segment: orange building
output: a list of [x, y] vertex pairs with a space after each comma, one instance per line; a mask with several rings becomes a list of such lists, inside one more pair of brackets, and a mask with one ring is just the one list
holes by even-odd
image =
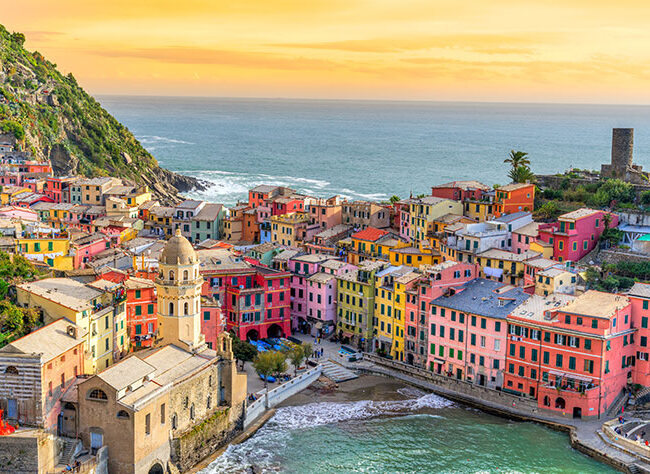
[[127, 293], [126, 307], [127, 315], [127, 329], [131, 342], [132, 348], [152, 347], [155, 333], [157, 329], [157, 299], [154, 282], [148, 279], [132, 277], [123, 282]]
[[494, 213], [495, 217], [500, 217], [501, 215], [514, 213], [519, 211], [530, 212], [534, 211], [535, 188], [535, 184], [523, 183], [512, 183], [496, 189], [496, 195], [494, 209]]

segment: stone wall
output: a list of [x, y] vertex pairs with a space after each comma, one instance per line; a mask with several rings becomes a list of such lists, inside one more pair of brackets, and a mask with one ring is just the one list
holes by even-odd
[[189, 430], [171, 440], [171, 460], [181, 472], [184, 472], [233, 439], [243, 429], [244, 413], [244, 403], [219, 410]]
[[601, 250], [597, 258], [603, 263], [613, 264], [621, 262], [643, 262], [650, 261], [650, 256], [641, 254], [623, 251], [623, 250], [610, 249], [608, 250]]
[[244, 422], [245, 429], [268, 409], [276, 406], [283, 401], [306, 388], [319, 378], [322, 372], [322, 365], [309, 370], [270, 391], [262, 396], [256, 401], [248, 405]]
[[[364, 359], [379, 365], [428, 381], [437, 387], [433, 391], [449, 398], [473, 405], [477, 405], [476, 400], [502, 406], [505, 412], [512, 409], [534, 416], [540, 415], [540, 411], [535, 400], [494, 389], [474, 384], [470, 382], [436, 374], [430, 371], [387, 359], [381, 358], [373, 354], [364, 353]], [[485, 408], [494, 409], [494, 407], [483, 406]]]
[[56, 458], [54, 446], [54, 438], [50, 435], [40, 430], [29, 430], [24, 433], [18, 432], [9, 436], [0, 436], [0, 474], [32, 474], [36, 473], [43, 474], [48, 473], [54, 466], [56, 462]]

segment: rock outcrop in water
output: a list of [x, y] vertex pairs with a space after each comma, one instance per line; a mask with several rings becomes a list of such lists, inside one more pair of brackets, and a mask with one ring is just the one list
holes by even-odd
[[40, 53], [27, 51], [23, 46], [26, 37], [20, 33], [10, 33], [0, 24], [0, 133], [12, 133], [25, 151], [40, 161], [50, 160], [56, 175], [77, 174], [90, 177], [108, 175], [124, 178], [135, 183], [147, 184], [158, 199], [168, 203], [179, 201], [178, 193], [197, 188], [202, 190], [205, 185], [195, 178], [182, 176], [160, 167], [155, 159], [140, 143], [129, 130], [112, 116], [91, 96], [79, 86], [72, 74], [64, 75], [57, 70], [56, 65], [45, 59]]

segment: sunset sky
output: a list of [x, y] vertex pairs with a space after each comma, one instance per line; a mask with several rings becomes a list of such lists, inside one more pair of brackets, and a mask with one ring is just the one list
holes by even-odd
[[25, 32], [29, 49], [41, 51], [64, 72], [72, 72], [91, 93], [169, 95], [511, 101], [626, 103], [650, 103], [650, 2], [646, 0], [390, 0], [56, 0], [4, 0], [0, 20], [8, 30]]

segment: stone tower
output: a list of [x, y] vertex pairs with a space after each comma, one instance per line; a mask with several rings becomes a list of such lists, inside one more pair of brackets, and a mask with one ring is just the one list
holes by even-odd
[[630, 128], [614, 128], [612, 138], [611, 165], [617, 176], [624, 176], [628, 168], [633, 165], [633, 141], [634, 129]]
[[200, 313], [201, 309], [201, 287], [203, 281], [199, 273], [199, 263], [197, 255], [189, 241], [182, 235], [178, 228], [175, 235], [166, 243], [159, 260], [159, 275], [155, 282], [157, 291], [158, 315], [158, 342], [165, 345], [172, 344], [191, 352], [201, 349], [205, 344], [205, 339], [201, 331]]

